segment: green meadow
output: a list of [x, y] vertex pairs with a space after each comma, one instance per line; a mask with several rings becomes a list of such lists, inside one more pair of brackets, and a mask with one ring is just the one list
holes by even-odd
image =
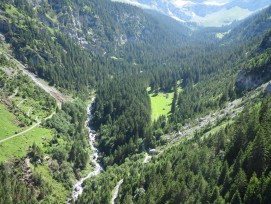
[[29, 149], [30, 146], [35, 142], [39, 147], [43, 147], [44, 149], [44, 144], [48, 143], [52, 137], [52, 131], [48, 129], [39, 127], [35, 127], [35, 128], [17, 137], [12, 138], [9, 140], [0, 143], [0, 153], [1, 151], [0, 158], [0, 162], [4, 161], [10, 158], [20, 158], [24, 157], [27, 153]]
[[48, 142], [52, 137], [52, 133], [49, 129], [39, 127], [35, 127], [35, 128], [26, 133], [19, 136], [6, 141], [0, 143], [0, 153], [1, 151], [0, 158], [0, 162], [4, 161], [10, 158], [20, 158], [24, 157], [27, 153], [29, 149], [29, 148], [34, 142], [40, 147], [44, 147], [44, 144]]
[[[11, 157], [16, 158], [20, 158], [26, 155], [29, 148], [34, 142], [41, 147], [45, 146], [41, 143], [45, 143], [51, 139], [53, 134], [51, 130], [45, 128], [39, 127], [35, 127], [35, 128], [23, 134], [6, 141], [0, 143], [0, 162], [4, 161]], [[0, 104], [0, 140], [7, 138], [21, 132], [29, 127], [20, 128], [19, 125], [20, 123], [13, 114], [9, 112], [7, 108], [2, 104]]]
[[[147, 89], [147, 90], [149, 94], [151, 101], [152, 114], [151, 116], [152, 120], [156, 120], [162, 115], [168, 116], [170, 114], [172, 102], [174, 95], [174, 91], [167, 92], [159, 91], [158, 94], [156, 94], [150, 91], [150, 88]], [[178, 92], [180, 93], [181, 92], [181, 88], [178, 88]]]
[[6, 107], [2, 104], [0, 102], [0, 140], [12, 135], [16, 134], [16, 132], [18, 132], [22, 130], [21, 128], [16, 125], [16, 124], [20, 124], [19, 123], [14, 115], [8, 111]]
[[151, 116], [153, 121], [154, 120], [158, 119], [159, 116], [163, 115], [167, 116], [170, 113], [172, 101], [173, 99], [174, 92], [168, 93], [159, 92], [157, 95], [153, 93], [151, 94], [150, 95], [151, 100], [152, 116]]

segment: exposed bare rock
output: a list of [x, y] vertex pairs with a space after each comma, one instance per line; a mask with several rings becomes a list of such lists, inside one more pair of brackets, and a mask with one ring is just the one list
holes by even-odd
[[271, 65], [267, 65], [267, 66], [261, 69], [246, 71], [248, 70], [244, 70], [240, 71], [237, 77], [235, 85], [236, 87], [237, 92], [240, 93], [252, 90], [253, 89], [270, 80], [271, 78]]

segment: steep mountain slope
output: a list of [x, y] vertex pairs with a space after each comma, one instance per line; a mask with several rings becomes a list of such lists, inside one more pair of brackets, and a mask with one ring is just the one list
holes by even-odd
[[91, 179], [87, 184], [85, 192], [77, 203], [109, 203], [110, 199], [111, 191], [120, 179], [124, 179], [115, 203], [129, 204], [134, 203], [218, 203], [269, 203], [270, 195], [270, 162], [268, 162], [270, 155], [270, 128], [269, 124], [270, 118], [270, 97], [264, 99], [260, 99], [255, 105], [250, 105], [238, 119], [232, 124], [223, 125], [209, 132], [206, 130], [202, 132], [198, 132], [194, 137], [182, 139], [180, 143], [172, 146], [152, 158], [149, 163], [142, 164], [142, 155], [141, 160], [136, 157], [120, 166], [110, 169], [99, 177]]
[[[105, 173], [96, 178], [93, 178], [87, 182], [85, 191], [76, 203], [110, 203], [111, 197], [115, 197], [112, 193], [112, 188], [119, 187], [118, 197], [115, 203], [203, 203], [270, 203], [270, 187], [271, 183], [270, 174], [271, 167], [270, 160], [270, 114], [270, 84], [266, 90], [262, 91], [266, 86], [260, 87], [256, 90], [248, 93], [248, 97], [241, 98], [247, 102], [235, 109], [244, 110], [235, 120], [232, 112], [225, 113], [228, 106], [220, 105], [220, 111], [226, 115], [213, 128], [211, 122], [216, 113], [210, 113], [206, 120], [207, 126], [201, 125], [206, 117], [198, 117], [193, 124], [188, 117], [183, 126], [178, 126], [175, 132], [162, 135], [151, 133], [151, 140], [159, 138], [153, 151], [152, 159], [146, 163], [143, 154], [138, 154], [130, 157], [122, 164], [113, 168], [109, 167]], [[179, 101], [186, 100], [186, 96], [191, 98], [184, 103], [179, 103], [179, 109], [189, 110], [189, 105], [193, 104], [193, 100], [201, 100], [204, 94], [214, 97], [213, 102], [218, 101], [217, 95], [211, 89], [219, 90], [221, 99], [235, 93], [226, 92], [236, 88], [232, 87], [222, 95], [219, 81], [223, 80], [221, 86], [227, 86], [225, 82], [234, 81], [234, 75], [238, 73], [242, 64], [251, 66], [247, 72], [248, 78], [254, 74], [260, 81], [252, 89], [265, 82], [270, 80], [269, 66], [270, 46], [270, 32], [263, 36], [259, 34], [253, 41], [253, 46], [245, 49], [246, 53], [239, 52], [238, 56], [244, 54], [248, 57], [239, 61], [234, 59], [234, 55], [224, 61], [231, 60], [237, 62], [234, 68], [226, 67], [228, 72], [211, 72], [216, 78], [210, 83], [210, 76], [205, 78], [207, 84], [201, 89], [197, 87], [203, 85], [200, 79], [197, 84], [193, 84], [194, 75], [188, 83], [186, 92], [179, 95]], [[203, 112], [204, 103], [210, 101], [206, 100], [199, 105], [191, 108], [190, 113]], [[166, 133], [165, 122], [161, 116], [156, 125]], [[177, 138], [173, 144], [166, 141], [173, 137]], [[193, 134], [193, 126], [198, 124], [198, 130]], [[185, 138], [181, 137], [189, 135], [189, 129], [192, 137]], [[243, 41], [237, 41], [233, 39], [233, 43], [243, 43]], [[123, 181], [120, 187], [118, 181]], [[202, 92], [195, 92], [195, 90], [202, 90]], [[211, 106], [210, 102], [206, 107]], [[257, 28], [253, 32], [257, 33]], [[178, 139], [182, 142], [177, 143]], [[258, 37], [263, 38], [261, 41]]]
[[[86, 117], [85, 106], [82, 101], [78, 100], [71, 101], [67, 100], [61, 101], [69, 98], [48, 86], [45, 82], [35, 77], [24, 69], [24, 66], [18, 63], [11, 55], [10, 46], [2, 41], [0, 43], [0, 101], [0, 149], [1, 153], [0, 158], [0, 178], [2, 184], [0, 188], [0, 203], [37, 203], [40, 201], [47, 203], [64, 203], [69, 196], [74, 182], [76, 178], [80, 177], [78, 173], [83, 169], [92, 169], [88, 164], [88, 148], [86, 139], [87, 137], [84, 126]], [[63, 102], [62, 106], [57, 106], [57, 102]], [[67, 157], [71, 154], [74, 157]]]
[[[178, 130], [190, 121], [213, 111], [218, 110], [224, 106], [227, 101], [236, 99], [236, 94], [235, 79], [243, 63], [250, 59], [250, 54], [253, 54], [254, 48], [259, 42], [257, 37], [252, 41], [237, 41], [234, 38], [226, 44], [210, 44], [194, 47], [192, 43], [189, 48], [185, 49], [176, 50], [170, 58], [158, 59], [155, 69], [150, 67], [151, 75], [139, 76], [128, 78], [128, 81], [136, 81], [136, 85], [131, 82], [127, 82], [126, 79], [121, 79], [124, 86], [117, 80], [110, 81], [107, 85], [98, 89], [96, 101], [93, 110], [94, 118], [94, 122], [98, 130], [98, 144], [103, 157], [102, 161], [105, 166], [124, 162], [126, 157], [134, 153], [140, 152], [140, 147], [143, 143], [146, 149], [154, 148], [161, 143], [160, 139], [162, 134]], [[146, 88], [149, 84], [149, 93], [155, 95], [161, 94], [167, 97], [169, 93], [175, 94], [172, 103], [164, 104], [171, 107], [169, 112], [152, 123], [148, 118], [149, 108], [146, 96], [141, 86]], [[136, 115], [142, 111], [148, 114], [144, 114]], [[176, 90], [183, 88], [180, 94]], [[135, 107], [139, 108], [134, 114]], [[133, 98], [137, 95], [137, 99]], [[143, 125], [140, 121], [144, 121]]]
[[[31, 12], [27, 13], [28, 7], [35, 7], [32, 12], [35, 17], [52, 29], [59, 30], [75, 39], [84, 47], [97, 52], [102, 50], [101, 55], [105, 52], [113, 52], [127, 43], [132, 42], [140, 43], [149, 41], [152, 38], [160, 39], [161, 37], [166, 35], [175, 40], [186, 32], [187, 28], [183, 27], [175, 22], [169, 19], [167, 23], [169, 23], [178, 28], [171, 32], [164, 28], [165, 23], [159, 24], [159, 20], [149, 16], [141, 10], [127, 5], [114, 3], [106, 0], [79, 1], [75, 2], [71, 1], [38, 1], [32, 0], [22, 4], [22, 8], [26, 13], [31, 15]], [[18, 10], [19, 5], [15, 0], [15, 4]]]
[[237, 41], [242, 42], [248, 41], [252, 44], [255, 43], [250, 52], [247, 52], [248, 60], [244, 62], [241, 66], [241, 70], [238, 75], [235, 84], [236, 90], [239, 94], [250, 90], [255, 88], [263, 83], [267, 82], [271, 79], [270, 68], [270, 55], [271, 19], [270, 20], [271, 12], [271, 7], [268, 7], [258, 14], [247, 19], [238, 26], [232, 30], [229, 34], [226, 35], [222, 41], [226, 44], [230, 44]]
[[[124, 110], [125, 118], [121, 112], [113, 118], [116, 122], [116, 131], [123, 131], [128, 126], [130, 136], [121, 134], [116, 138], [122, 140], [115, 148], [116, 155], [122, 157], [120, 161], [109, 160], [116, 162], [122, 162], [128, 156], [136, 151], [141, 151], [140, 147], [146, 128], [150, 123], [150, 105], [148, 95], [145, 90], [149, 81], [142, 76], [140, 83], [133, 79], [129, 87], [130, 78], [114, 80], [119, 75], [125, 78], [128, 74], [136, 76], [146, 70], [154, 70], [155, 66], [148, 64], [161, 63], [157, 61], [161, 56], [168, 58], [172, 50], [176, 52], [190, 43], [186, 35], [190, 32], [186, 28], [169, 18], [152, 13], [148, 14], [132, 7], [126, 5], [111, 3], [107, 1], [85, 1], [96, 5], [101, 10], [100, 17], [104, 21], [92, 32], [97, 36], [97, 41], [93, 41], [95, 50], [83, 43], [84, 32], [80, 31], [76, 9], [83, 10], [82, 0], [77, 2], [63, 1], [59, 4], [54, 1], [23, 1], [17, 0], [0, 2], [0, 29], [4, 35], [0, 40], [10, 43], [10, 50], [16, 58], [22, 62], [28, 70], [41, 77], [62, 91], [86, 100], [89, 96], [90, 90], [97, 87], [101, 93], [109, 91], [104, 88], [112, 82], [120, 99], [123, 95], [129, 99], [119, 108]], [[37, 124], [43, 126], [45, 133], [39, 132], [35, 129], [31, 129], [22, 136], [29, 142], [23, 148], [17, 147], [20, 157], [25, 159], [10, 160], [1, 167], [0, 175], [3, 185], [0, 189], [1, 202], [8, 203], [17, 202], [15, 195], [20, 196], [21, 202], [35, 203], [39, 202], [50, 203], [64, 203], [72, 189], [75, 178], [80, 178], [86, 171], [90, 171], [92, 167], [89, 163], [87, 139], [85, 128], [86, 113], [84, 104], [80, 99], [63, 105], [61, 109], [57, 108], [55, 114], [47, 120]], [[119, 44], [113, 40], [115, 33], [114, 29], [121, 30], [117, 35], [124, 32], [131, 35], [127, 43]], [[49, 95], [44, 94], [39, 100], [44, 100], [41, 108], [45, 113], [49, 112], [47, 105], [51, 100], [42, 98]], [[22, 88], [26, 88], [27, 93], [31, 91], [29, 82], [25, 80]], [[32, 144], [32, 140], [26, 139], [34, 134], [37, 143]], [[9, 145], [12, 147], [13, 141], [18, 141], [21, 137], [11, 138]], [[16, 164], [18, 164], [11, 175], [6, 172]], [[136, 119], [127, 122], [126, 118], [137, 115]], [[106, 15], [115, 10], [119, 16]], [[1, 87], [8, 84], [6, 80], [1, 79]], [[9, 159], [8, 148], [4, 149], [4, 153]], [[122, 13], [126, 9], [134, 15]], [[133, 27], [134, 23], [138, 25], [138, 29]], [[128, 23], [122, 27], [119, 23]], [[21, 168], [25, 167], [23, 171], [16, 171]], [[117, 81], [123, 89], [116, 85]], [[117, 126], [124, 125], [121, 130]], [[11, 92], [17, 92], [11, 87]], [[102, 46], [102, 42], [109, 47]], [[114, 105], [119, 104], [117, 99]], [[132, 104], [131, 109], [126, 107]], [[16, 179], [18, 182], [10, 183]], [[173, 29], [169, 24], [174, 24]], [[133, 100], [136, 95], [138, 100]], [[5, 142], [2, 147], [7, 147]], [[6, 189], [11, 184], [12, 188]], [[42, 92], [34, 96], [38, 97]], [[105, 50], [108, 54], [103, 55]], [[27, 122], [31, 123], [26, 116]], [[127, 20], [131, 17], [131, 22]], [[20, 185], [20, 189], [15, 188]], [[108, 106], [110, 111], [110, 102]], [[90, 14], [94, 16], [98, 14]]]
[[251, 59], [243, 65], [243, 69], [240, 72], [237, 77], [236, 84], [236, 88], [239, 93], [245, 92], [257, 87], [263, 83], [267, 82], [271, 80], [271, 54], [270, 56], [271, 50], [271, 31], [269, 31], [264, 37], [260, 45], [256, 50], [251, 57]]
[[271, 24], [271, 6], [269, 6], [261, 12], [258, 13], [246, 19], [237, 26], [231, 30], [228, 34], [225, 35], [224, 40], [223, 38], [225, 44], [226, 43], [236, 41], [249, 41], [263, 36], [266, 32], [270, 30]]
[[[26, 77], [10, 72], [8, 59], [0, 57], [0, 87], [5, 99], [16, 100], [10, 111], [0, 105], [1, 110], [9, 119], [3, 121], [14, 127], [20, 118], [12, 117], [12, 110], [18, 110], [15, 106], [24, 107], [24, 103], [41, 100], [36, 112], [49, 115], [55, 109], [53, 116], [42, 122], [36, 123], [46, 132], [29, 131], [24, 137], [29, 137], [36, 133], [37, 143], [32, 143], [32, 139], [16, 152], [21, 159], [10, 159], [0, 166], [0, 203], [58, 203], [65, 203], [71, 192], [85, 190], [77, 203], [168, 203], [255, 203], [260, 202], [268, 204], [270, 180], [270, 129], [268, 125], [270, 118], [270, 98], [262, 100], [261, 89], [251, 93], [251, 97], [236, 100], [235, 77], [243, 65], [251, 64], [252, 70], [259, 65], [264, 67], [269, 63], [270, 47], [270, 32], [261, 37], [266, 27], [259, 26], [260, 32], [251, 38], [244, 34], [241, 41], [232, 36], [228, 43], [212, 38], [210, 30], [198, 30], [196, 35], [178, 22], [152, 11], [144, 11], [125, 4], [115, 3], [105, 0], [42, 0], [6, 0], [0, 3], [0, 28], [4, 35], [0, 40], [9, 42], [9, 50], [33, 72], [64, 92], [76, 95], [77, 99], [63, 104], [61, 108], [57, 108], [49, 95], [41, 91]], [[151, 116], [152, 109], [150, 98], [151, 94], [169, 99], [173, 96], [172, 102], [168, 99], [165, 104], [170, 112], [152, 121]], [[75, 180], [83, 177], [93, 170], [92, 158], [102, 164], [104, 170], [99, 175], [86, 180], [79, 189], [73, 187]], [[86, 125], [92, 125], [95, 142], [95, 154], [90, 157]], [[92, 115], [87, 119], [86, 105], [95, 93], [95, 98], [92, 108]], [[35, 121], [26, 115], [31, 112], [28, 108], [22, 118], [26, 124]], [[248, 108], [236, 121], [234, 117], [243, 110], [247, 104]], [[260, 18], [259, 23], [268, 22], [268, 18]], [[251, 24], [247, 32], [256, 32]], [[7, 150], [0, 145], [6, 155]], [[12, 129], [7, 132], [14, 134]], [[94, 142], [92, 136], [91, 147]]]
[[239, 1], [229, 0], [210, 1], [204, 0], [193, 0], [189, 1], [187, 0], [155, 0], [151, 1], [141, 0], [113, 0], [127, 3], [138, 6], [142, 8], [156, 10], [171, 17], [183, 22], [194, 22], [200, 25], [207, 26], [216, 26], [227, 25], [237, 20], [241, 20], [252, 14], [257, 11], [265, 7], [270, 5], [270, 1], [268, 0], [252, 1], [254, 0], [237, 0]]
[[[166, 53], [170, 54], [171, 50], [178, 49], [189, 42], [188, 38], [189, 30], [172, 19], [165, 17], [146, 13], [139, 9], [127, 5], [114, 3], [106, 0], [99, 1], [95, 0], [91, 1], [61, 1], [57, 2], [53, 1], [26, 1], [17, 0], [11, 1], [1, 2], [0, 21], [0, 29], [5, 35], [7, 41], [12, 44], [16, 57], [22, 61], [29, 64], [29, 70], [35, 73], [39, 76], [49, 81], [52, 85], [77, 92], [83, 92], [119, 72], [131, 74], [135, 69], [133, 64], [141, 64], [152, 56], [157, 55], [161, 57]], [[111, 66], [113, 63], [118, 65], [122, 69], [116, 69], [117, 66]], [[69, 83], [66, 81], [72, 81], [75, 83]]]

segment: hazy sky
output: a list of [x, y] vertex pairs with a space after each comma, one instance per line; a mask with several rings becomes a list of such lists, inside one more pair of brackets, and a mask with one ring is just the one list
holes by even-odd
[[229, 0], [191, 0], [191, 1], [187, 0], [168, 0], [170, 1], [174, 3], [174, 4], [178, 6], [182, 6], [188, 4], [189, 4], [189, 2], [193, 1], [194, 2], [202, 3], [208, 5], [222, 5], [227, 3], [231, 1]]

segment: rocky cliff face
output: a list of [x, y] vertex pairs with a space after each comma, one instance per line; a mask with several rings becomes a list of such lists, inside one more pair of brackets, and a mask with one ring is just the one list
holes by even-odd
[[[49, 28], [66, 34], [76, 40], [82, 47], [92, 51], [97, 54], [103, 54], [115, 50], [129, 42], [140, 41], [144, 41], [148, 34], [155, 34], [152, 28], [148, 29], [152, 32], [146, 32], [150, 25], [151, 27], [150, 20], [142, 10], [126, 5], [117, 3], [113, 3], [107, 0], [94, 0], [90, 1], [84, 0], [80, 1], [64, 0], [55, 1], [51, 0], [28, 0], [20, 5], [17, 5], [19, 1], [7, 0], [9, 4], [15, 7], [11, 9], [19, 9], [20, 13], [23, 11], [27, 12], [31, 9], [34, 8], [33, 18], [36, 18]], [[8, 24], [6, 18], [11, 19], [13, 14], [2, 12], [0, 15], [0, 28], [2, 32], [8, 32]]]
[[258, 71], [258, 72], [253, 70], [247, 71], [248, 70], [243, 70], [240, 72], [239, 73], [236, 80], [236, 90], [239, 94], [253, 89], [261, 85], [262, 84], [267, 82], [271, 80], [271, 64], [270, 64], [264, 68]]
[[[244, 65], [243, 70], [241, 70], [237, 76], [236, 83], [236, 89], [238, 93], [241, 93], [255, 88], [263, 83], [268, 82], [271, 78], [271, 36], [270, 23], [269, 17], [267, 17], [271, 15], [271, 6], [261, 15], [256, 17], [256, 21], [251, 25], [256, 31], [258, 30], [257, 26], [260, 26], [263, 33], [265, 30], [266, 33], [262, 39], [261, 43], [255, 49], [252, 53], [250, 58]], [[247, 33], [251, 33], [251, 28], [244, 26], [242, 26], [246, 28], [243, 31], [242, 36], [247, 36]], [[256, 36], [259, 34], [255, 33], [251, 34]], [[268, 31], [266, 32], [267, 28], [265, 27], [269, 27]], [[244, 21], [244, 25], [248, 24]], [[261, 22], [261, 26], [260, 24], [255, 22]], [[257, 20], [261, 19], [261, 21]]]
[[244, 69], [243, 69], [238, 73], [236, 81], [236, 91], [239, 93], [245, 92], [255, 88], [271, 80], [271, 59], [270, 50], [267, 46], [269, 42], [265, 42], [268, 37], [267, 35], [263, 40], [259, 47], [256, 50], [254, 54], [255, 56], [250, 59], [244, 66]]

